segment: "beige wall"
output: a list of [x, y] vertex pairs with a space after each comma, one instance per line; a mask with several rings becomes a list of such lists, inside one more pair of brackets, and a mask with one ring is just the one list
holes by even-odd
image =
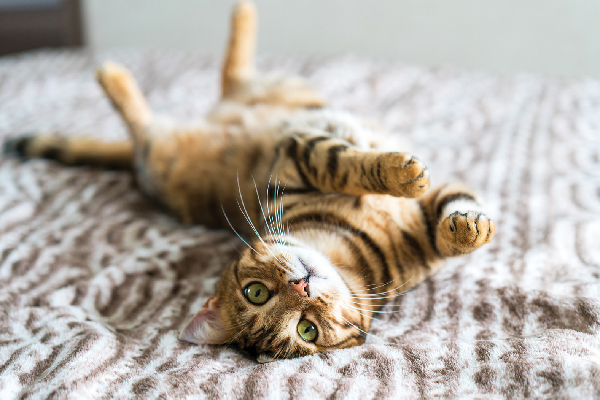
[[[364, 56], [399, 60], [428, 65], [447, 63], [466, 68], [511, 73], [521, 71], [541, 72], [556, 75], [586, 75], [600, 77], [600, 0], [256, 0], [260, 15], [259, 52], [274, 54], [333, 54], [352, 53]], [[84, 0], [88, 42], [96, 48], [162, 46], [199, 50], [220, 55], [225, 39], [227, 21], [232, 0]]]

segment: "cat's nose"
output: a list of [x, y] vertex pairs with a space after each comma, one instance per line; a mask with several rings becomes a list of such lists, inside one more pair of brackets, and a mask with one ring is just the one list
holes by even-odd
[[308, 282], [304, 279], [301, 279], [297, 281], [291, 281], [290, 284], [291, 289], [296, 292], [296, 293], [302, 297], [307, 297], [309, 292]]

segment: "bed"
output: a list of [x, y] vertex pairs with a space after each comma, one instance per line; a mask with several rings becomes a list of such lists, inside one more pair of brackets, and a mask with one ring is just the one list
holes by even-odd
[[[505, 76], [465, 71], [447, 66], [430, 68], [350, 57], [288, 58], [263, 57], [258, 61], [262, 69], [287, 69], [305, 75], [331, 100], [331, 104], [378, 121], [399, 136], [430, 168], [433, 184], [459, 178], [479, 189], [497, 226], [495, 241], [469, 256], [450, 260], [441, 272], [394, 300], [386, 313], [379, 315], [364, 346], [264, 364], [235, 348], [191, 345], [176, 339], [179, 331], [212, 293], [221, 269], [234, 259], [242, 245], [232, 232], [184, 226], [159, 210], [135, 190], [133, 179], [125, 172], [63, 167], [43, 160], [23, 162], [2, 156], [0, 160], [0, 398], [228, 398], [361, 399], [402, 398], [600, 398], [600, 81], [591, 79], [560, 79], [528, 74]], [[125, 136], [125, 129], [93, 79], [93, 68], [106, 59], [118, 60], [133, 71], [155, 112], [188, 122], [201, 118], [218, 96], [218, 58], [190, 52], [147, 50], [103, 52], [77, 51], [39, 51], [0, 58], [0, 139], [24, 132], [53, 131], [115, 140]]]

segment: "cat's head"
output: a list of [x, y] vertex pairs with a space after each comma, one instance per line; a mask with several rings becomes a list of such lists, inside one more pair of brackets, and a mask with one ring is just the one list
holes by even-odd
[[180, 335], [180, 339], [197, 344], [233, 344], [256, 353], [260, 363], [279, 358], [291, 358], [328, 350], [355, 346], [363, 343], [370, 324], [370, 318], [362, 315], [366, 313], [358, 308], [347, 285], [329, 259], [319, 252], [298, 242], [281, 244], [265, 242], [253, 244], [255, 251], [248, 249], [243, 252], [240, 258], [225, 270], [217, 286], [217, 292], [189, 322]]

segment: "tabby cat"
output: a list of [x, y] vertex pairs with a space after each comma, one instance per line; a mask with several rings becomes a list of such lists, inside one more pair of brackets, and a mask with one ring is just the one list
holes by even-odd
[[495, 223], [482, 213], [478, 198], [465, 184], [453, 183], [430, 189], [428, 169], [412, 155], [395, 151], [382, 130], [350, 114], [326, 109], [324, 99], [302, 79], [283, 75], [259, 75], [254, 69], [256, 14], [253, 3], [241, 2], [234, 9], [228, 48], [222, 72], [222, 97], [200, 126], [190, 130], [164, 126], [155, 118], [129, 71], [109, 61], [98, 70], [97, 79], [128, 127], [130, 141], [107, 143], [91, 139], [36, 135], [10, 139], [4, 149], [22, 156], [52, 158], [68, 165], [88, 164], [132, 169], [141, 190], [187, 223], [221, 227], [230, 225], [248, 246], [237, 261], [224, 270], [215, 293], [181, 331], [180, 339], [199, 344], [233, 344], [256, 353], [259, 363], [363, 344], [374, 314], [388, 301], [437, 271], [446, 257], [464, 255], [493, 240]]

